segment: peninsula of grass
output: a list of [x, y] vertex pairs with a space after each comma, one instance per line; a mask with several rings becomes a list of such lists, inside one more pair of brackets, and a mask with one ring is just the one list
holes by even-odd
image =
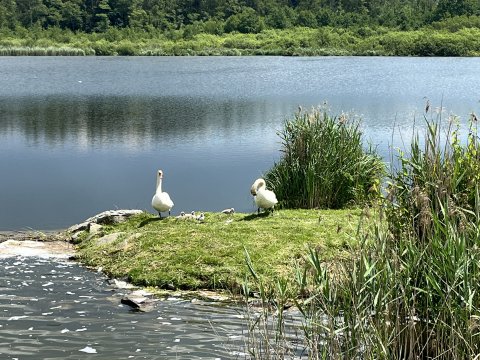
[[[105, 273], [114, 278], [127, 278], [132, 284], [172, 289], [191, 290], [201, 289], [237, 291], [242, 287], [247, 271], [245, 256], [246, 249], [258, 273], [269, 277], [292, 276], [295, 266], [303, 263], [308, 248], [315, 248], [325, 261], [348, 257], [352, 248], [356, 246], [356, 238], [361, 210], [279, 210], [272, 214], [241, 214], [227, 215], [220, 213], [205, 213], [204, 223], [193, 220], [180, 220], [174, 217], [161, 219], [149, 213], [145, 213], [132, 217], [126, 222], [110, 226], [105, 226], [99, 234], [91, 236], [86, 230], [78, 241], [78, 256], [80, 261], [89, 266], [102, 268]], [[112, 233], [121, 233], [116, 239], [110, 242], [101, 241], [103, 236]]]

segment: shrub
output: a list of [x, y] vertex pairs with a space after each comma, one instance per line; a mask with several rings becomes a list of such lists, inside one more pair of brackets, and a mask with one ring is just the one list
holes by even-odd
[[318, 108], [308, 112], [300, 111], [296, 113], [294, 119], [286, 121], [284, 128], [280, 135], [282, 140], [283, 154], [282, 158], [266, 175], [266, 179], [280, 200], [280, 206], [291, 208], [341, 208], [354, 203], [362, 203], [373, 196], [378, 195], [378, 185], [384, 170], [384, 164], [372, 149], [364, 150], [359, 121], [344, 114], [339, 117], [331, 117], [325, 110]]

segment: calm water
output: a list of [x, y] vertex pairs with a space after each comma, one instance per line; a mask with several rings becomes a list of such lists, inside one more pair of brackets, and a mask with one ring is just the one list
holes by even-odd
[[102, 57], [75, 58], [61, 57], [0, 57], [0, 230], [64, 228], [102, 211], [117, 208], [137, 208], [151, 211], [150, 202], [154, 191], [156, 170], [160, 168], [165, 172], [164, 186], [175, 202], [173, 213], [195, 210], [218, 211], [228, 207], [241, 211], [254, 211], [249, 189], [251, 183], [279, 158], [279, 139], [276, 134], [285, 119], [293, 114], [300, 104], [305, 109], [326, 102], [334, 113], [354, 111], [362, 117], [365, 134], [387, 159], [389, 146], [401, 145], [401, 136], [408, 142], [415, 116], [419, 122], [427, 97], [434, 108], [441, 106], [465, 119], [471, 111], [480, 112], [480, 58], [376, 58], [331, 57], [303, 58], [265, 57], [186, 57], [182, 58]]

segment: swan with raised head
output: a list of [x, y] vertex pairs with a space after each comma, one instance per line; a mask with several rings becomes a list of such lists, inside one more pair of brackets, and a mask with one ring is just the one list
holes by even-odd
[[152, 199], [151, 203], [153, 208], [159, 213], [159, 217], [162, 218], [161, 213], [167, 211], [170, 216], [170, 211], [174, 204], [167, 192], [163, 192], [162, 189], [163, 171], [158, 169], [157, 176], [157, 181], [156, 192]]
[[261, 208], [266, 210], [267, 209], [272, 209], [272, 212], [274, 207], [278, 202], [278, 201], [274, 192], [266, 189], [266, 184], [264, 179], [260, 178], [253, 183], [250, 191], [254, 198], [256, 204], [258, 208], [258, 214]]

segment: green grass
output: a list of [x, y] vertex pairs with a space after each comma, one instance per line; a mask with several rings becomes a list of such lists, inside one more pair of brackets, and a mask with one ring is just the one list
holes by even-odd
[[269, 216], [260, 215], [236, 214], [229, 216], [218, 213], [205, 213], [205, 222], [177, 220], [174, 216], [161, 220], [148, 213], [131, 218], [128, 222], [105, 228], [105, 233], [126, 232], [113, 243], [102, 245], [97, 244], [98, 235], [88, 240], [88, 233], [84, 234], [78, 246], [80, 260], [89, 266], [102, 267], [105, 272], [115, 277], [127, 277], [135, 284], [151, 286], [166, 287], [170, 284], [179, 289], [224, 289], [235, 291], [241, 288], [246, 272], [245, 249], [249, 252], [258, 272], [267, 276], [291, 276], [296, 265], [304, 261], [304, 255], [309, 247], [317, 249], [323, 259], [328, 260], [349, 256], [350, 249], [355, 246], [354, 234], [356, 233], [361, 210], [320, 211], [316, 210], [280, 210]]

